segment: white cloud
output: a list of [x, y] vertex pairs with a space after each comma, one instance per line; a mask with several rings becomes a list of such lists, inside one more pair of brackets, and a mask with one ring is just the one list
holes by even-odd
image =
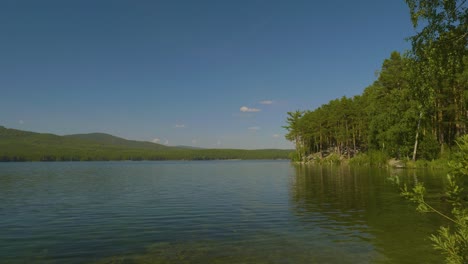
[[191, 141], [193, 145], [195, 145], [199, 142], [195, 139], [191, 139], [193, 140]]
[[242, 106], [240, 109], [241, 112], [258, 112], [262, 110], [255, 108], [250, 108], [246, 106]]
[[18, 123], [22, 125], [23, 123], [24, 125], [24, 121], [23, 120], [19, 120]]
[[274, 103], [274, 101], [270, 100], [262, 100], [264, 101], [260, 101], [259, 103], [265, 105], [270, 105]]
[[167, 145], [169, 145], [169, 141], [170, 140], [166, 139], [164, 144]]
[[185, 124], [177, 124], [176, 123], [175, 128], [185, 128], [186, 127]]
[[159, 138], [155, 138], [150, 142], [155, 143], [160, 143], [161, 140]]
[[253, 131], [257, 131], [261, 129], [259, 126], [251, 126], [253, 127], [249, 127], [248, 129]]
[[272, 137], [275, 138], [280, 138], [280, 135], [278, 134], [273, 134]]
[[222, 144], [221, 140], [217, 140], [217, 144], [215, 145], [220, 146]]

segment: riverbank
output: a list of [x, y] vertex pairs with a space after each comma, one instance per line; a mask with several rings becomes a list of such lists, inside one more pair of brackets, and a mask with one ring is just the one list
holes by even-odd
[[444, 169], [448, 168], [448, 159], [443, 158], [429, 161], [421, 159], [415, 161], [408, 159], [400, 159], [390, 158], [382, 152], [374, 151], [375, 152], [361, 153], [353, 157], [349, 158], [343, 155], [339, 155], [335, 153], [330, 154], [326, 156], [314, 154], [305, 158], [305, 161], [297, 161], [294, 163], [301, 164], [345, 164], [362, 166], [379, 167], [415, 169], [421, 168]]

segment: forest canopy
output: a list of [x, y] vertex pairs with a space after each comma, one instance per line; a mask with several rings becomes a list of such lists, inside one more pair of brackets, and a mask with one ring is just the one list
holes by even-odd
[[293, 158], [299, 161], [304, 161], [313, 154], [321, 156], [331, 153], [351, 157], [360, 152], [373, 151], [381, 151], [393, 158], [402, 159], [437, 159], [449, 148], [455, 144], [455, 139], [467, 133], [468, 70], [466, 66], [468, 62], [467, 46], [468, 26], [468, 15], [465, 1], [406, 0], [410, 11], [412, 23], [417, 33], [408, 39], [412, 44], [412, 50], [402, 52], [394, 51], [383, 62], [376, 81], [364, 90], [362, 94], [350, 98], [346, 97], [333, 100], [313, 110], [289, 112], [285, 127], [288, 131], [286, 138], [295, 143], [296, 151]]

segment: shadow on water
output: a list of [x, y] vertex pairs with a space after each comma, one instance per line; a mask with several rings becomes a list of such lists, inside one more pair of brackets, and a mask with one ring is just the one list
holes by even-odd
[[[339, 235], [334, 241], [342, 244], [343, 239], [368, 242], [384, 257], [374, 261], [380, 263], [441, 263], [444, 259], [432, 247], [428, 238], [440, 225], [445, 224], [442, 219], [434, 215], [424, 215], [415, 212], [415, 207], [399, 196], [398, 187], [390, 183], [388, 178], [398, 176], [402, 181], [410, 184], [416, 180], [424, 181], [430, 191], [437, 192], [441, 190], [443, 183], [442, 173], [424, 170], [392, 170], [372, 168], [360, 168], [345, 166], [295, 166], [296, 173], [291, 186], [291, 196], [295, 213], [301, 221], [305, 222], [311, 226], [319, 225], [324, 228], [335, 230]], [[317, 218], [317, 213], [323, 216]], [[433, 202], [439, 202], [435, 198]]]

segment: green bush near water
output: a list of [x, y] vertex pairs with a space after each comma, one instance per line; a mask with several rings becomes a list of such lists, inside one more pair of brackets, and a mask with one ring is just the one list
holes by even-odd
[[385, 152], [381, 151], [377, 151], [373, 150], [375, 151], [370, 151], [366, 153], [361, 153], [357, 155], [349, 160], [349, 164], [352, 165], [368, 166], [383, 167], [387, 166], [389, 158], [389, 157]]

